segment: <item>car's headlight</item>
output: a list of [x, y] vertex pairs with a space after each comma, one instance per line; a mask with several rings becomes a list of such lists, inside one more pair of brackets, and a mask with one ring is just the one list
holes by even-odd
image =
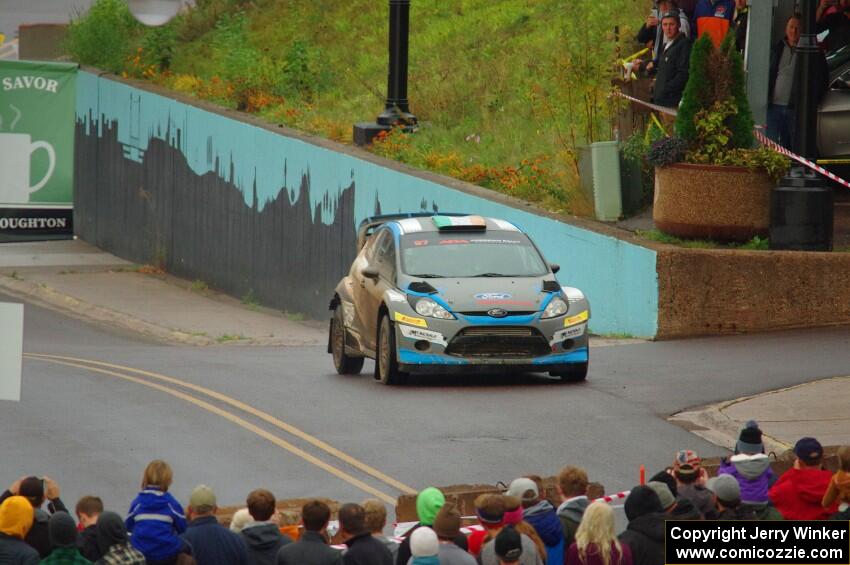
[[553, 318], [565, 314], [568, 310], [568, 305], [563, 299], [556, 295], [547, 305], [541, 317], [543, 319]]
[[442, 306], [435, 301], [429, 298], [422, 298], [416, 302], [415, 309], [417, 313], [423, 316], [441, 319], [445, 319], [450, 320], [456, 318]]

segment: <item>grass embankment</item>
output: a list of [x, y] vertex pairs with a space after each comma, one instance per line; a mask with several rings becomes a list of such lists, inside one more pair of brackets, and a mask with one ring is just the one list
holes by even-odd
[[[374, 144], [375, 153], [501, 191], [561, 212], [589, 214], [589, 206], [579, 191], [575, 148], [590, 141], [611, 139], [611, 103], [607, 96], [618, 48], [630, 52], [635, 28], [649, 9], [650, 0], [415, 0], [411, 12], [409, 100], [422, 126], [414, 136], [396, 132]], [[386, 91], [388, 6], [385, 0], [198, 0], [198, 6], [163, 28], [146, 29], [126, 19], [126, 9], [120, 0], [98, 0], [90, 12], [72, 25], [68, 51], [80, 61], [156, 82], [169, 88], [262, 116], [272, 123], [283, 124], [343, 142], [351, 142], [353, 122], [373, 119], [383, 106]], [[625, 41], [621, 46], [615, 40], [614, 29], [618, 24]], [[97, 19], [109, 22], [110, 32], [97, 29]]]

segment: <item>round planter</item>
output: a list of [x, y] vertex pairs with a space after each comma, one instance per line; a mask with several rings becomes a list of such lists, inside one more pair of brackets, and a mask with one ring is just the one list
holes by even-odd
[[680, 163], [664, 167], [656, 167], [653, 218], [656, 227], [663, 232], [680, 238], [702, 238], [720, 241], [741, 242], [747, 241], [756, 236], [767, 237], [769, 230], [771, 189], [776, 185], [764, 171], [755, 172], [744, 167], [701, 165]]

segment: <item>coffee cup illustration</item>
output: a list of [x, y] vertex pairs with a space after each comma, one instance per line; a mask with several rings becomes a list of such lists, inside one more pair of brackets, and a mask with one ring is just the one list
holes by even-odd
[[[12, 204], [17, 203], [28, 203], [31, 195], [46, 185], [54, 171], [56, 160], [54, 148], [48, 143], [44, 141], [32, 141], [31, 135], [22, 133], [0, 133], [0, 203]], [[49, 159], [49, 163], [46, 173], [35, 185], [30, 184], [30, 172], [32, 155], [39, 149], [46, 150]]]

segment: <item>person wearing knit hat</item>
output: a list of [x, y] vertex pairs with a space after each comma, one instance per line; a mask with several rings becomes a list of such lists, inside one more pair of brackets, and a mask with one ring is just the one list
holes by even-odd
[[[415, 530], [422, 526], [432, 526], [439, 511], [445, 503], [445, 497], [441, 491], [434, 487], [428, 487], [420, 492], [417, 496], [416, 501], [416, 507], [419, 523], [406, 533], [402, 542], [399, 546], [396, 561], [396, 565], [406, 565], [411, 556], [410, 549], [410, 537]], [[467, 549], [467, 538], [461, 534], [454, 539], [457, 545], [466, 552]]]
[[130, 544], [124, 520], [115, 512], [105, 511], [99, 517], [96, 525], [98, 544], [103, 556], [96, 565], [118, 564], [127, 565], [147, 565], [144, 555]]
[[706, 471], [702, 468], [700, 457], [692, 450], [679, 450], [676, 455], [672, 469], [673, 475], [677, 482], [677, 498], [684, 498], [689, 500], [700, 513], [707, 518], [713, 518], [715, 513], [715, 502], [712, 494], [706, 490], [704, 485], [708, 478]]
[[736, 443], [735, 452], [737, 454], [741, 453], [750, 455], [760, 453], [764, 453], [764, 444], [762, 440], [763, 433], [757, 422], [753, 420], [749, 420], [745, 425], [745, 427], [740, 431], [739, 438]]
[[417, 515], [421, 524], [427, 526], [432, 525], [437, 514], [445, 502], [445, 498], [442, 492], [438, 489], [434, 487], [428, 487], [418, 494], [416, 500], [416, 507]]
[[50, 555], [41, 561], [42, 564], [53, 565], [87, 565], [91, 563], [81, 555], [77, 547], [77, 541], [78, 535], [74, 519], [67, 512], [56, 512], [50, 518], [48, 524], [49, 537], [52, 548]]
[[455, 540], [458, 536], [462, 536], [460, 529], [462, 524], [461, 514], [454, 503], [447, 501], [440, 510], [435, 519], [433, 528], [439, 540], [439, 560], [442, 565], [477, 565], [476, 560], [466, 551], [457, 546]]
[[619, 541], [627, 545], [631, 550], [634, 564], [663, 564], [665, 560], [665, 518], [669, 517], [664, 513], [658, 496], [652, 488], [645, 485], [633, 487], [625, 501], [624, 510], [629, 521], [626, 530], [618, 536]]
[[490, 531], [496, 532], [502, 527], [505, 510], [505, 504], [504, 497], [495, 493], [486, 493], [478, 496], [474, 502], [475, 510], [479, 523], [484, 528], [473, 530], [468, 539], [468, 550], [473, 556], [478, 557], [484, 542]]
[[674, 506], [676, 502], [675, 498], [667, 484], [659, 481], [650, 481], [646, 484], [655, 492], [658, 497], [664, 512], [670, 512]]
[[36, 565], [39, 561], [39, 555], [36, 550], [23, 541], [32, 527], [34, 516], [32, 505], [25, 497], [13, 495], [5, 499], [0, 506], [0, 562], [16, 565]]
[[545, 557], [545, 549], [543, 549], [543, 553], [529, 536], [521, 532], [518, 528], [519, 524], [505, 524], [502, 526], [488, 530], [484, 545], [481, 549], [479, 559], [480, 565], [499, 565], [500, 561], [505, 559], [499, 557], [496, 550], [496, 541], [499, 535], [506, 530], [511, 530], [519, 535], [522, 552], [518, 562], [522, 565], [543, 565]]
[[410, 563], [413, 565], [440, 565], [440, 560], [438, 556], [439, 550], [439, 543], [437, 535], [429, 526], [423, 526], [415, 530], [410, 538], [411, 558]]
[[769, 487], [775, 482], [776, 477], [771, 468], [769, 458], [764, 452], [764, 446], [762, 442], [762, 433], [756, 421], [750, 420], [741, 431], [735, 447], [735, 454], [729, 458], [723, 458], [717, 472], [718, 475], [730, 475], [736, 479], [740, 488], [740, 497], [743, 505], [753, 510], [758, 519], [777, 519], [778, 514], [769, 504], [768, 493]]
[[503, 519], [504, 526], [513, 526], [518, 533], [528, 536], [533, 541], [542, 561], [547, 560], [547, 553], [545, 545], [533, 526], [523, 520], [523, 511], [520, 499], [516, 497], [505, 495], [504, 497], [506, 510]]
[[252, 518], [248, 509], [247, 508], [243, 508], [236, 511], [231, 518], [231, 521], [229, 527], [232, 532], [239, 533], [246, 525], [252, 521]]
[[832, 478], [832, 473], [822, 468], [823, 448], [816, 438], [804, 437], [795, 444], [794, 451], [796, 459], [792, 468], [783, 473], [768, 491], [769, 499], [786, 520], [825, 520], [837, 510], [837, 502], [826, 508], [821, 505]]

